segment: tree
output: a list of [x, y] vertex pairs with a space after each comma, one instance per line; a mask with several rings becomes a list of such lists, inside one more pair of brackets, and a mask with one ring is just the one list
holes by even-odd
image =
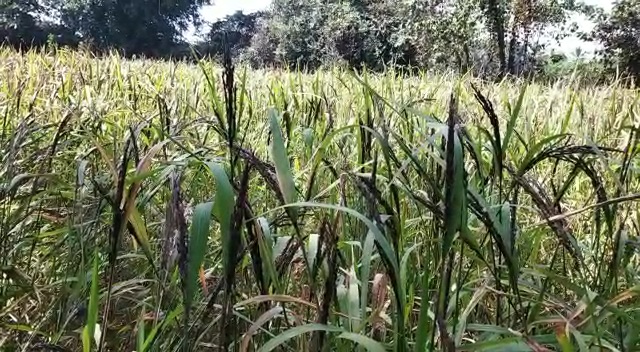
[[275, 0], [265, 25], [260, 28], [259, 42], [275, 49], [274, 57], [278, 62], [314, 68], [326, 62], [343, 61], [354, 67], [366, 66], [375, 69], [381, 69], [391, 64], [406, 67], [470, 70], [483, 74], [488, 70], [501, 76], [508, 74], [519, 74], [535, 67], [531, 60], [541, 49], [535, 38], [546, 32], [548, 28], [561, 27], [560, 36], [568, 33], [566, 25], [572, 12], [581, 11], [581, 4], [573, 0], [485, 0], [473, 1], [451, 0], [407, 0], [403, 1], [387, 0]]
[[[263, 39], [270, 38], [275, 40], [268, 45], [276, 48], [274, 56], [278, 62], [312, 68], [327, 62], [342, 61], [354, 67], [366, 66], [372, 69], [381, 69], [390, 64], [402, 66], [418, 66], [429, 65], [436, 55], [432, 55], [434, 46], [451, 53], [451, 45], [441, 44], [446, 40], [450, 40], [456, 32], [467, 34], [466, 27], [462, 30], [452, 29], [444, 34], [440, 34], [444, 28], [443, 19], [454, 18], [449, 14], [456, 11], [457, 7], [428, 5], [432, 1], [416, 0], [399, 2], [391, 0], [350, 0], [346, 1], [334, 0], [323, 1], [317, 0], [275, 0], [268, 20], [259, 38]], [[448, 0], [448, 4], [456, 2]], [[264, 40], [259, 42], [265, 44]]]
[[266, 12], [263, 17], [258, 19], [255, 26], [255, 34], [252, 36], [249, 47], [247, 47], [241, 55], [243, 59], [254, 67], [267, 67], [275, 65], [277, 63], [276, 56], [276, 52], [278, 44], [278, 40], [275, 36], [269, 25], [271, 15], [270, 12]]
[[[470, 1], [448, 0], [432, 1], [418, 0], [409, 1], [403, 13], [398, 13], [399, 19], [404, 22], [399, 33], [404, 41], [413, 47], [414, 55], [411, 64], [425, 68], [450, 69], [458, 69], [465, 72], [474, 66], [474, 53], [480, 50], [483, 44], [480, 38], [481, 31], [478, 26], [481, 18], [475, 2]], [[393, 6], [392, 2], [388, 1], [389, 6]]]
[[275, 39], [275, 58], [279, 64], [295, 66], [300, 65], [310, 68], [314, 68], [322, 64], [326, 53], [323, 39], [327, 37], [323, 32], [327, 27], [329, 17], [326, 10], [332, 1], [328, 1], [325, 6], [321, 0], [274, 0], [270, 17], [266, 29], [269, 33], [269, 37]]
[[492, 35], [495, 39], [497, 44], [497, 54], [499, 62], [501, 75], [507, 72], [506, 60], [505, 29], [504, 18], [506, 10], [502, 7], [502, 2], [498, 0], [483, 0], [481, 3], [485, 12], [489, 26], [491, 29]]
[[611, 14], [607, 15], [601, 12], [596, 15], [597, 25], [592, 34], [592, 38], [600, 42], [603, 46], [601, 53], [604, 58], [605, 65], [611, 70], [619, 69], [637, 81], [640, 81], [640, 2], [633, 0], [620, 0], [614, 4]]
[[582, 3], [575, 0], [480, 0], [480, 7], [485, 18], [485, 22], [494, 41], [494, 51], [499, 63], [499, 72], [500, 76], [507, 74], [516, 74], [520, 71], [519, 67], [528, 60], [528, 53], [533, 50], [531, 38], [535, 35], [544, 33], [547, 28], [555, 26], [562, 29], [556, 36], [556, 40], [567, 35], [572, 29], [567, 27], [567, 23], [572, 13], [583, 12], [588, 8]]
[[5, 41], [16, 45], [20, 43], [27, 44], [40, 36], [39, 29], [35, 16], [40, 9], [40, 7], [36, 0], [9, 0], [0, 2], [0, 29], [2, 37]]
[[265, 17], [265, 12], [256, 12], [248, 14], [244, 14], [241, 10], [223, 19], [212, 24], [205, 43], [201, 44], [204, 48], [204, 53], [216, 57], [221, 57], [227, 44], [233, 55], [237, 56], [243, 53], [251, 44], [252, 38], [256, 33], [258, 24]]
[[151, 57], [166, 56], [181, 40], [181, 33], [185, 31], [191, 23], [200, 24], [199, 7], [209, 1], [203, 0], [69, 0], [58, 2], [62, 21], [67, 27], [80, 34], [83, 39], [100, 49], [119, 49], [126, 55], [140, 54]]
[[48, 9], [43, 1], [33, 0], [0, 0], [0, 41], [11, 45], [17, 48], [29, 48], [35, 46], [43, 46], [52, 41], [64, 45], [75, 45], [76, 41], [75, 35], [65, 27], [44, 19], [44, 14], [48, 12]]

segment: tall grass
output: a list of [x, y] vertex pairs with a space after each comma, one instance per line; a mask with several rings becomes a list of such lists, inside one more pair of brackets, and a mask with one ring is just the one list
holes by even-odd
[[544, 86], [512, 81], [486, 83], [470, 78], [424, 74], [404, 78], [397, 72], [355, 74], [339, 69], [308, 74], [284, 71], [258, 71], [201, 61], [200, 65], [124, 60], [116, 56], [93, 58], [89, 54], [62, 50], [52, 55], [1, 50], [0, 81], [0, 261], [0, 350], [168, 351], [199, 350], [268, 351], [272, 350], [465, 351], [632, 351], [640, 349], [639, 174], [640, 93], [616, 85], [584, 88], [577, 79]]

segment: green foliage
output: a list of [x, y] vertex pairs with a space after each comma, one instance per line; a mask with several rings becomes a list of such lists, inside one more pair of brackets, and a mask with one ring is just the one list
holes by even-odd
[[604, 46], [603, 51], [605, 63], [610, 69], [614, 71], [619, 70], [637, 80], [640, 79], [640, 39], [640, 2], [632, 0], [621, 0], [615, 2], [611, 13], [606, 15], [601, 13], [597, 17], [598, 24], [591, 35]]
[[505, 73], [518, 74], [531, 72], [542, 48], [535, 38], [553, 27], [562, 28], [554, 33], [557, 40], [576, 30], [567, 24], [571, 13], [586, 11], [581, 4], [573, 2], [511, 0], [473, 2], [454, 0], [434, 2], [422, 0], [400, 1], [320, 1], [276, 0], [265, 21], [258, 29], [250, 50], [252, 62], [262, 63], [258, 53], [268, 53], [267, 63], [296, 67], [316, 68], [326, 64], [343, 63], [356, 68], [368, 67], [377, 71], [392, 66], [411, 68], [471, 71], [483, 74]]
[[8, 1], [4, 0], [0, 5], [0, 22], [2, 25], [2, 37], [6, 38], [11, 42], [22, 40], [27, 43], [30, 36], [39, 30], [37, 20], [35, 17], [40, 11], [41, 7], [36, 0], [12, 0]]
[[570, 77], [574, 77], [582, 83], [586, 85], [595, 85], [605, 83], [607, 75], [604, 64], [598, 60], [592, 59], [585, 59], [578, 56], [568, 57], [564, 55], [551, 53], [553, 54], [542, 56], [539, 60], [534, 75], [535, 79], [539, 81], [546, 81], [550, 82], [561, 81]]
[[[98, 319], [99, 292], [98, 285], [99, 280], [98, 271], [99, 259], [97, 249], [94, 253], [92, 274], [91, 277], [91, 287], [89, 297], [89, 304], [86, 321], [87, 323], [84, 328], [82, 334], [83, 352], [91, 352], [92, 339], [94, 340]], [[99, 341], [99, 338], [95, 339]]]
[[361, 68], [365, 66], [372, 69], [380, 70], [389, 65], [424, 67], [440, 63], [444, 68], [450, 64], [444, 62], [449, 58], [452, 48], [456, 55], [458, 64], [470, 65], [470, 44], [473, 40], [475, 25], [472, 13], [473, 6], [461, 2], [453, 1], [438, 5], [421, 0], [399, 2], [393, 1], [318, 1], [278, 0], [273, 3], [271, 14], [254, 44], [263, 49], [255, 52], [265, 52], [265, 48], [274, 53], [274, 60], [280, 64], [315, 68], [327, 63], [343, 62], [353, 67]]
[[207, 252], [207, 247], [210, 230], [210, 224], [213, 206], [212, 202], [199, 204], [194, 208], [192, 224], [189, 238], [187, 255], [188, 259], [187, 267], [186, 288], [184, 298], [185, 312], [189, 312], [194, 298], [197, 292], [199, 272]]
[[509, 81], [492, 84], [474, 79], [424, 73], [402, 78], [396, 71], [351, 73], [337, 68], [312, 73], [252, 70], [233, 77], [238, 83], [232, 88], [229, 67], [223, 72], [206, 60], [199, 65], [93, 56], [61, 49], [54, 55], [0, 50], [0, 90], [1, 100], [0, 161], [0, 312], [0, 348], [78, 350], [94, 346], [91, 326], [101, 330], [103, 350], [199, 350], [213, 345], [237, 346], [242, 350], [450, 350], [638, 350], [640, 284], [638, 240], [639, 162], [640, 145], [633, 112], [640, 108], [638, 92], [617, 84], [582, 88], [576, 81], [560, 81], [550, 85]]
[[3, 43], [7, 43], [18, 48], [28, 48], [36, 46], [43, 46], [49, 42], [54, 42], [64, 45], [75, 45], [75, 37], [71, 31], [66, 27], [43, 20], [42, 17], [46, 14], [48, 9], [41, 1], [31, 0], [4, 0], [0, 2], [0, 39]]
[[[234, 58], [250, 63], [254, 67], [281, 67], [313, 69], [335, 65], [382, 71], [389, 67], [402, 68], [406, 74], [421, 70], [456, 71], [485, 77], [526, 76], [548, 80], [560, 75], [562, 79], [572, 73], [568, 66], [550, 62], [546, 45], [537, 40], [543, 35], [558, 40], [577, 32], [577, 25], [570, 20], [574, 14], [591, 14], [599, 24], [590, 37], [604, 45], [603, 64], [609, 68], [609, 72], [602, 72], [595, 60], [581, 60], [577, 65], [591, 81], [605, 81], [604, 73], [614, 77], [618, 67], [625, 75], [638, 76], [637, 17], [637, 3], [631, 0], [619, 1], [610, 16], [580, 1], [530, 0], [433, 1], [423, 0], [392, 1], [332, 0], [274, 0], [267, 11], [248, 14], [238, 12], [212, 24], [202, 41], [196, 45], [196, 52], [220, 60], [227, 46]], [[179, 59], [192, 58], [192, 46], [182, 38], [189, 27], [202, 28], [198, 9], [209, 0], [158, 1], [154, 0], [125, 1], [121, 0], [6, 0], [0, 3], [0, 36], [11, 46], [25, 48], [46, 46], [50, 52], [61, 46], [80, 44], [98, 54], [116, 50], [127, 57], [142, 55], [147, 57]]]
[[218, 58], [222, 58], [226, 44], [234, 57], [242, 56], [251, 45], [251, 41], [258, 29], [259, 22], [267, 15], [263, 12], [256, 12], [248, 14], [238, 11], [238, 12], [212, 24], [208, 34], [200, 45], [200, 51], [205, 54]]
[[[534, 38], [544, 33], [548, 34], [553, 33], [556, 40], [561, 39], [575, 32], [575, 28], [567, 25], [572, 14], [586, 12], [587, 8], [581, 2], [572, 0], [567, 1], [541, 0], [530, 1], [526, 0], [511, 0], [507, 1], [493, 0], [481, 0], [480, 5], [484, 17], [484, 21], [493, 41], [491, 49], [499, 65], [498, 70], [499, 75], [526, 73], [532, 61], [536, 60], [535, 53], [540, 50], [540, 46]], [[551, 27], [562, 28], [559, 32], [548, 31]]]
[[[269, 17], [263, 28], [259, 39], [255, 44], [262, 48], [271, 47], [276, 62], [282, 65], [299, 66], [315, 68], [327, 63], [344, 62], [357, 67], [367, 64], [371, 67], [379, 67], [390, 61], [396, 55], [402, 55], [402, 48], [395, 48], [389, 41], [388, 35], [372, 18], [369, 6], [360, 5], [356, 2], [330, 1], [331, 2], [315, 1], [282, 0], [275, 1]], [[264, 40], [274, 41], [267, 45]]]
[[79, 34], [82, 39], [95, 48], [101, 50], [118, 49], [128, 56], [138, 54], [153, 57], [166, 56], [170, 55], [180, 41], [183, 32], [193, 23], [198, 24], [200, 6], [207, 2], [202, 0], [189, 0], [167, 1], [145, 0], [128, 1], [116, 0], [73, 0], [56, 2], [55, 6], [61, 15], [62, 23], [74, 32]]

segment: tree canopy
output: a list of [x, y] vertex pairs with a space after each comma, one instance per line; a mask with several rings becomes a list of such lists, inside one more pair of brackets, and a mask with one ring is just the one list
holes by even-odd
[[[639, 51], [640, 3], [633, 0], [618, 0], [610, 14], [595, 11], [578, 0], [407, 0], [274, 0], [267, 11], [248, 14], [238, 12], [213, 23], [197, 48], [201, 54], [219, 58], [227, 46], [236, 57], [259, 66], [292, 66], [313, 69], [326, 64], [342, 63], [357, 68], [382, 69], [389, 66], [427, 69], [472, 71], [477, 74], [495, 76], [530, 74], [548, 59], [542, 38], [553, 36], [558, 39], [574, 33], [577, 26], [570, 21], [574, 13], [592, 13], [597, 25], [589, 37], [603, 45], [602, 62], [609, 67], [621, 67], [630, 75], [640, 76]], [[5, 42], [18, 47], [40, 46], [50, 42], [67, 45], [82, 43], [98, 51], [116, 49], [126, 55], [143, 55], [149, 57], [177, 57], [180, 50], [190, 55], [183, 35], [188, 28], [202, 25], [199, 10], [208, 0], [2, 0], [0, 4], [0, 34]]]
[[61, 16], [62, 22], [82, 38], [98, 48], [118, 48], [126, 54], [143, 54], [149, 56], [161, 56], [172, 51], [181, 40], [182, 34], [192, 23], [198, 24], [200, 20], [199, 15], [199, 8], [206, 1], [202, 0], [133, 0], [71, 0], [58, 2], [57, 7]]
[[609, 67], [613, 69], [620, 69], [635, 79], [640, 79], [640, 2], [633, 0], [619, 0], [615, 4], [610, 14], [597, 13], [597, 17], [598, 24], [593, 34], [593, 39], [598, 41], [603, 45], [602, 54]]
[[210, 29], [203, 43], [201, 43], [201, 52], [216, 57], [222, 57], [225, 47], [228, 46], [234, 56], [238, 56], [248, 49], [251, 45], [251, 41], [257, 30], [257, 27], [266, 14], [265, 12], [256, 12], [248, 14], [239, 11], [222, 19], [212, 24]]

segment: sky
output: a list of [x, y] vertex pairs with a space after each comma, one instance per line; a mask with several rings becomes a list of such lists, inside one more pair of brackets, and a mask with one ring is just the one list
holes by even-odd
[[[201, 11], [202, 16], [206, 22], [214, 22], [238, 11], [242, 11], [248, 13], [266, 9], [272, 0], [214, 0], [214, 5], [204, 6]], [[553, 43], [552, 46], [554, 50], [568, 54], [574, 52], [576, 48], [581, 48], [587, 53], [593, 52], [597, 48], [597, 44], [593, 43], [586, 43], [575, 37], [567, 37], [558, 44]], [[577, 16], [574, 20], [578, 23], [581, 31], [589, 31], [595, 25], [583, 16]], [[613, 0], [583, 0], [586, 4], [599, 6], [608, 11], [612, 6]], [[196, 39], [196, 34], [193, 29], [186, 34], [187, 39], [192, 40]], [[204, 30], [207, 30], [205, 25]]]
[[[599, 48], [599, 44], [592, 42], [585, 42], [574, 36], [570, 36], [560, 41], [560, 44], [553, 43], [552, 47], [554, 51], [556, 51], [567, 54], [574, 53], [577, 48], [581, 48], [587, 55], [593, 52]], [[576, 16], [572, 19], [578, 24], [580, 31], [589, 32], [594, 28], [595, 24], [582, 15]], [[589, 5], [595, 5], [601, 7], [606, 11], [610, 11], [614, 0], [582, 0]]]
[[[223, 18], [236, 12], [237, 11], [242, 11], [245, 13], [250, 13], [266, 9], [270, 4], [272, 0], [214, 0], [214, 5], [204, 6], [203, 7], [200, 12], [205, 22], [211, 23]], [[192, 28], [185, 34], [186, 40], [193, 41], [197, 40], [198, 33], [195, 33], [195, 29]], [[208, 26], [204, 25], [202, 31], [206, 31]]]
[[204, 19], [209, 22], [213, 22], [218, 19], [224, 18], [225, 16], [230, 15], [240, 10], [246, 13], [254, 12], [266, 9], [272, 1], [268, 0], [214, 0], [214, 5], [208, 6], [204, 6], [201, 12]]

